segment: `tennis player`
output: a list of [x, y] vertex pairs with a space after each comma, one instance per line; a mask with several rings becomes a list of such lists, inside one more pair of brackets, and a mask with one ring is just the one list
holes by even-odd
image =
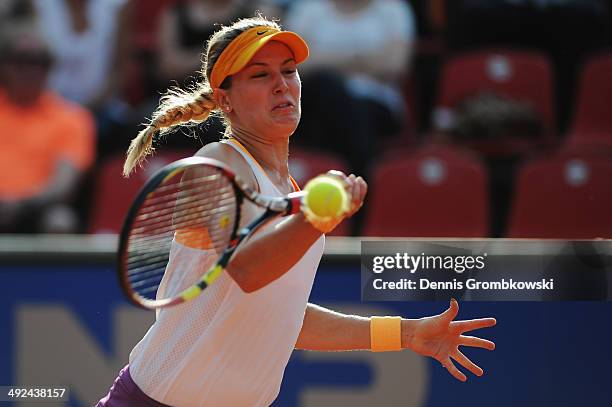
[[[230, 262], [225, 273], [198, 298], [188, 303], [158, 311], [155, 322], [131, 353], [128, 363], [98, 406], [269, 406], [278, 395], [284, 371], [293, 349], [336, 351], [360, 350], [395, 351], [407, 349], [436, 358], [457, 380], [467, 380], [451, 359], [479, 377], [483, 370], [458, 351], [460, 345], [494, 349], [493, 342], [462, 334], [467, 331], [495, 325], [493, 318], [453, 322], [459, 306], [454, 299], [446, 311], [436, 316], [414, 320], [397, 317], [363, 317], [341, 314], [307, 302], [324, 246], [324, 234], [331, 231], [342, 219], [324, 223], [296, 214], [270, 223], [243, 243]], [[288, 172], [288, 140], [299, 124], [301, 84], [297, 66], [308, 57], [308, 47], [297, 34], [281, 30], [277, 24], [262, 17], [241, 20], [216, 32], [209, 41], [203, 61], [203, 83], [190, 91], [172, 90], [163, 98], [149, 125], [131, 142], [124, 171], [128, 175], [152, 149], [152, 138], [179, 126], [203, 122], [214, 112], [222, 113], [227, 125], [224, 140], [204, 146], [197, 154], [222, 161], [263, 194], [279, 196], [292, 192], [298, 188]], [[204, 272], [206, 261], [201, 250], [176, 240], [169, 267], [196, 278]], [[361, 208], [368, 187], [361, 177], [336, 173], [346, 184], [351, 200], [350, 216]], [[246, 224], [255, 217], [259, 208], [245, 208], [243, 220]]]

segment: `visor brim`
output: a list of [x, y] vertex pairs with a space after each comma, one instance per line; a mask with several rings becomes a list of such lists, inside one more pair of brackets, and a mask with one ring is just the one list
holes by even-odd
[[296, 33], [288, 31], [281, 31], [261, 38], [249, 45], [235, 62], [228, 73], [228, 75], [232, 75], [238, 72], [244, 68], [258, 51], [266, 44], [271, 41], [277, 41], [282, 43], [289, 47], [289, 48], [293, 53], [296, 65], [303, 62], [308, 58], [309, 50], [305, 41]]

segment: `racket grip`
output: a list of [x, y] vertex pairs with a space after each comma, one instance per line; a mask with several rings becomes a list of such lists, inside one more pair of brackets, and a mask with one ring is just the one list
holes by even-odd
[[298, 191], [289, 194], [286, 198], [288, 202], [288, 209], [286, 213], [288, 215], [299, 213], [301, 210], [303, 200], [307, 193], [303, 191]]

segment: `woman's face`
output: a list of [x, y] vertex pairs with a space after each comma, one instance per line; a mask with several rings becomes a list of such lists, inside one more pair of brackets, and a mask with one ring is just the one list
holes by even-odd
[[232, 83], [230, 89], [226, 91], [226, 102], [231, 108], [229, 118], [233, 128], [253, 133], [260, 136], [276, 138], [287, 138], [296, 130], [301, 114], [300, 100], [301, 96], [301, 84], [292, 52], [285, 44], [275, 41], [270, 41], [257, 52], [246, 67], [238, 73], [232, 76]]

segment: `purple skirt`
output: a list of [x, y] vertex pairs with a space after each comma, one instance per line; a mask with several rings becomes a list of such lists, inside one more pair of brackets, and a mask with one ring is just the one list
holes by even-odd
[[108, 394], [97, 403], [96, 407], [129, 407], [133, 406], [152, 407], [170, 407], [158, 402], [145, 394], [134, 382], [131, 377], [129, 371], [129, 365], [126, 365], [120, 372], [110, 389]]

